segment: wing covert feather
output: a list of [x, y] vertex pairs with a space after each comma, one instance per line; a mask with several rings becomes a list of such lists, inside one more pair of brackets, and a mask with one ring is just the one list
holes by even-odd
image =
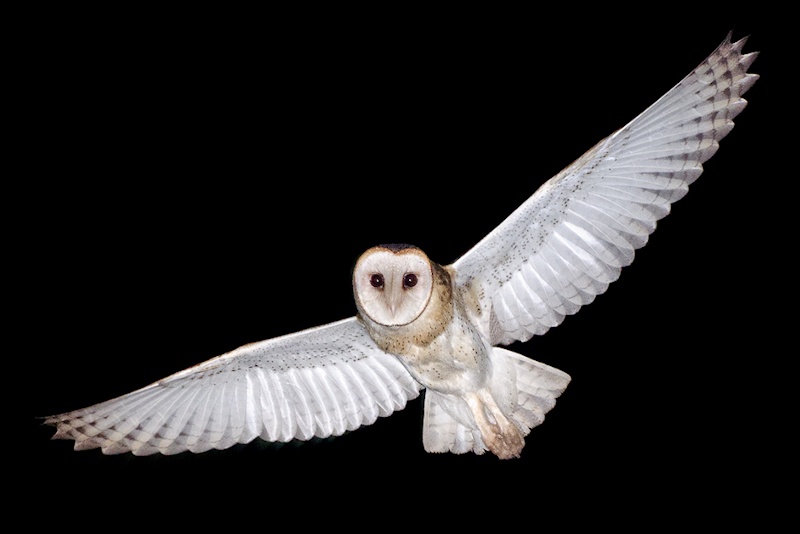
[[188, 450], [194, 452], [226, 448], [238, 443], [247, 443], [258, 437], [268, 441], [304, 440], [341, 434], [403, 408], [407, 401], [418, 396], [421, 387], [396, 358], [380, 350], [357, 319], [352, 318], [281, 337], [247, 345], [172, 375], [136, 391], [90, 407], [45, 418], [45, 422], [58, 428], [54, 438], [75, 440], [75, 450], [99, 448], [107, 455], [132, 451], [134, 455], [173, 454]]
[[606, 290], [609, 284], [618, 278], [621, 268], [633, 262], [635, 250], [645, 245], [658, 220], [669, 214], [671, 204], [683, 197], [702, 172], [702, 164], [716, 152], [719, 141], [733, 129], [733, 120], [747, 105], [742, 96], [759, 77], [746, 72], [758, 53], [741, 54], [746, 38], [732, 44], [730, 33], [718, 48], [692, 72], [635, 119], [605, 139], [545, 184], [496, 228], [453, 264], [459, 284], [474, 296], [476, 317], [493, 344], [505, 344], [542, 334]]

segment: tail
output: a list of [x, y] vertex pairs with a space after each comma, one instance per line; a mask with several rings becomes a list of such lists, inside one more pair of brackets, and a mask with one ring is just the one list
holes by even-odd
[[[488, 390], [501, 414], [490, 414], [490, 418], [496, 419], [495, 415], [504, 416], [516, 426], [522, 436], [526, 436], [532, 428], [542, 423], [546, 413], [555, 406], [556, 399], [564, 390], [570, 381], [570, 376], [559, 370], [496, 346], [491, 352], [492, 376]], [[482, 454], [487, 450], [487, 445], [468, 402], [461, 398], [426, 390], [423, 429], [423, 442], [426, 452], [450, 452], [459, 454], [467, 452]], [[490, 406], [484, 406], [485, 410], [491, 410]]]

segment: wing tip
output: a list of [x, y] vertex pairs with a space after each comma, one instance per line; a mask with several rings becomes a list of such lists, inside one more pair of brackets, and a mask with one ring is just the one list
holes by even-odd
[[735, 40], [734, 39], [735, 28], [731, 28], [727, 34], [725, 38], [721, 44], [720, 47], [729, 46], [733, 50], [738, 52], [744, 47], [747, 42], [751, 37], [749, 33]]
[[726, 56], [732, 53], [739, 56], [738, 61], [742, 68], [746, 71], [759, 55], [759, 51], [743, 53], [743, 48], [751, 37], [750, 33], [733, 42], [733, 36], [734, 30], [730, 30], [723, 42], [718, 46], [718, 51], [723, 52]]
[[35, 417], [35, 420], [39, 421], [40, 425], [50, 427], [55, 429], [55, 433], [49, 438], [52, 440], [60, 440], [73, 439], [70, 433], [71, 427], [63, 423], [64, 419], [63, 414], [58, 415], [44, 416], [39, 416]]

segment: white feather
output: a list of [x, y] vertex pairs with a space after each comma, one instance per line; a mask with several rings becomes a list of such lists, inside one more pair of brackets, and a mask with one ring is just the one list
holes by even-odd
[[702, 164], [717, 151], [720, 140], [732, 130], [734, 117], [747, 105], [742, 96], [759, 76], [745, 72], [757, 55], [740, 53], [746, 39], [731, 44], [730, 36], [698, 67], [639, 116], [601, 142], [545, 184], [486, 237], [453, 264], [460, 287], [478, 288], [481, 329], [493, 344], [506, 344], [546, 332], [606, 289], [634, 259], [634, 251], [647, 243], [648, 235], [655, 230], [656, 221], [668, 214], [672, 203], [685, 196], [689, 185], [702, 173]]
[[465, 402], [452, 396], [444, 395], [429, 389], [425, 393], [425, 405], [423, 425], [423, 447], [428, 452], [436, 453], [451, 452], [457, 454], [472, 452], [476, 454], [484, 454], [487, 449]]
[[[517, 425], [523, 435], [527, 435], [532, 428], [544, 422], [545, 414], [555, 406], [556, 399], [565, 389], [570, 381], [570, 376], [559, 370], [496, 346], [491, 353], [493, 371], [490, 386], [493, 396], [501, 410]], [[423, 444], [427, 452], [449, 452], [460, 454], [467, 452], [482, 454], [487, 450], [470, 409], [463, 399], [427, 390], [425, 394], [425, 415], [423, 423]]]
[[130, 451], [139, 456], [156, 453], [172, 454], [187, 450], [195, 452], [226, 448], [238, 443], [247, 443], [259, 436], [272, 442], [339, 435], [404, 407], [407, 401], [418, 395], [420, 387], [398, 361], [378, 348], [355, 317], [324, 326], [242, 347], [118, 398], [86, 408], [46, 418], [45, 422], [57, 426], [56, 438], [75, 439], [75, 449], [101, 448], [105, 453], [112, 454]]

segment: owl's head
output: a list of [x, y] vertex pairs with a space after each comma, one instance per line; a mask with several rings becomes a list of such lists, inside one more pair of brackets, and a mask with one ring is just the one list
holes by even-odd
[[433, 267], [427, 256], [419, 249], [411, 245], [399, 244], [375, 246], [363, 253], [357, 261], [353, 273], [353, 286], [356, 305], [360, 313], [376, 323], [385, 326], [401, 326], [411, 322], [421, 315], [430, 300], [433, 284]]

